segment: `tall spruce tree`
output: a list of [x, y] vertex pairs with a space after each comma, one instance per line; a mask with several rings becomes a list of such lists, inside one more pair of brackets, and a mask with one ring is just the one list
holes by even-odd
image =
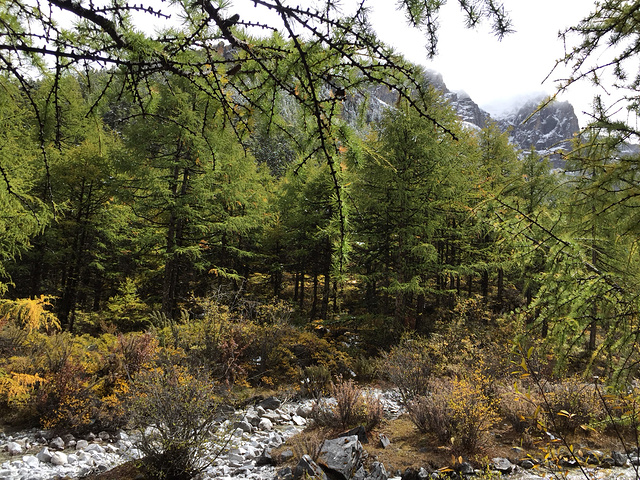
[[49, 222], [51, 218], [49, 197], [40, 195], [37, 191], [38, 181], [38, 173], [41, 169], [42, 151], [38, 148], [37, 137], [34, 128], [36, 122], [28, 100], [14, 80], [5, 74], [0, 77], [0, 294], [4, 294], [12, 280], [7, 276], [6, 264], [18, 257], [29, 247], [31, 238], [40, 232]]
[[[440, 132], [434, 131], [433, 126], [411, 110], [405, 102], [385, 112], [374, 138], [366, 144], [352, 188], [355, 201], [353, 225], [354, 231], [354, 253], [363, 269], [359, 272], [365, 280], [366, 296], [370, 305], [382, 300], [384, 310], [392, 312], [396, 321], [412, 324], [422, 319], [422, 311], [416, 311], [416, 303], [424, 310], [424, 295], [438, 293], [439, 281], [447, 262], [442, 245], [442, 230], [448, 227], [447, 214], [453, 210], [461, 192], [470, 190], [456, 183], [463, 156], [459, 144]], [[463, 135], [455, 116], [436, 92], [432, 90], [428, 109], [443, 123], [456, 130], [458, 136]]]
[[259, 231], [268, 199], [265, 188], [267, 176], [260, 174], [252, 157], [246, 155], [221, 116], [220, 106], [186, 81], [169, 82], [161, 80], [149, 85], [157, 93], [146, 97], [142, 108], [134, 107], [121, 121], [126, 142], [131, 150], [128, 163], [131, 178], [127, 185], [128, 203], [137, 218], [135, 225], [142, 232], [153, 252], [161, 252], [162, 291], [158, 292], [162, 310], [168, 316], [176, 315], [179, 301], [184, 301], [190, 292], [207, 293], [206, 281], [198, 280], [198, 276], [230, 280], [239, 286], [243, 274], [249, 272], [251, 237]]

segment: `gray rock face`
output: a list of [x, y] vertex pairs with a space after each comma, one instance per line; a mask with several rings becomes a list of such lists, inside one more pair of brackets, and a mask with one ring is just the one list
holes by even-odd
[[298, 426], [303, 426], [306, 424], [306, 420], [304, 417], [297, 415], [293, 415], [292, 418], [293, 423]]
[[475, 472], [473, 467], [470, 463], [466, 462], [462, 462], [459, 466], [457, 470], [460, 473], [464, 475], [471, 475]]
[[275, 459], [273, 458], [271, 454], [271, 450], [269, 448], [265, 448], [259, 458], [255, 461], [256, 466], [273, 465], [277, 464], [276, 463]]
[[306, 404], [299, 405], [296, 411], [296, 415], [303, 418], [307, 418], [311, 415], [312, 411], [312, 405], [308, 403]]
[[76, 450], [81, 450], [86, 449], [89, 445], [88, 441], [84, 440], [78, 440], [76, 443]]
[[612, 451], [611, 456], [615, 463], [615, 466], [620, 467], [625, 467], [627, 466], [629, 462], [627, 456], [620, 452], [616, 451]]
[[322, 469], [313, 460], [310, 456], [305, 454], [300, 460], [293, 472], [293, 478], [296, 479], [305, 478], [305, 475], [314, 479], [321, 480], [328, 480], [327, 476]]
[[51, 463], [54, 465], [66, 465], [68, 462], [68, 458], [66, 454], [62, 452], [58, 451], [52, 454], [51, 459]]
[[549, 154], [551, 155], [562, 150], [569, 150], [571, 146], [570, 141], [579, 130], [579, 122], [572, 105], [567, 102], [553, 102], [534, 114], [539, 105], [539, 101], [529, 101], [523, 105], [514, 113], [500, 120], [498, 124], [502, 131], [510, 131], [510, 138], [513, 143], [526, 152], [533, 148], [539, 153], [544, 155]]
[[[512, 143], [525, 152], [533, 148], [541, 154], [551, 154], [559, 150], [569, 148], [569, 142], [579, 130], [579, 122], [572, 105], [567, 102], [553, 102], [538, 112], [534, 114], [543, 98], [538, 98], [526, 102], [518, 107], [514, 112], [496, 121], [502, 132], [509, 131]], [[492, 120], [491, 116], [483, 110], [466, 94], [450, 92], [442, 79], [441, 75], [434, 72], [428, 72], [429, 80], [432, 85], [443, 93], [462, 121], [483, 128]]]
[[508, 474], [512, 472], [515, 467], [508, 459], [504, 458], [492, 458], [491, 465], [492, 469], [504, 474]]
[[535, 465], [534, 462], [528, 459], [523, 459], [525, 460], [520, 461], [519, 466], [524, 469], [530, 469], [534, 468]]
[[40, 463], [36, 456], [32, 455], [27, 455], [23, 456], [23, 462], [28, 466], [31, 468], [35, 468], [39, 467]]
[[245, 432], [250, 433], [251, 433], [253, 429], [251, 423], [249, 423], [246, 419], [239, 421], [235, 422], [234, 427], [240, 429]]
[[272, 396], [265, 399], [258, 404], [258, 406], [263, 408], [266, 410], [274, 410], [278, 409], [281, 405], [281, 401], [278, 399]]
[[363, 450], [363, 448], [356, 435], [324, 441], [318, 457], [318, 462], [323, 468], [336, 474], [340, 478], [344, 480], [349, 480], [360, 466]]
[[58, 450], [62, 450], [65, 448], [65, 444], [64, 440], [60, 437], [56, 437], [49, 442], [49, 447]]
[[401, 479], [404, 480], [426, 480], [430, 478], [429, 473], [422, 466], [419, 470], [412, 467], [408, 467], [402, 474]]
[[[540, 155], [550, 155], [552, 162], [557, 167], [561, 166], [559, 150], [567, 150], [570, 146], [570, 141], [579, 130], [579, 122], [572, 105], [567, 102], [552, 102], [540, 111], [534, 114], [542, 98], [531, 100], [517, 106], [513, 112], [499, 119], [492, 119], [489, 113], [483, 110], [464, 92], [451, 92], [447, 87], [440, 73], [432, 71], [425, 72], [427, 81], [433, 88], [441, 92], [463, 122], [474, 128], [485, 128], [491, 121], [495, 121], [502, 132], [510, 131], [510, 139], [513, 144], [525, 153], [534, 148]], [[357, 94], [345, 100], [344, 115], [347, 122], [354, 122], [365, 101], [365, 96], [368, 97], [364, 117], [367, 122], [380, 121], [385, 110], [392, 108], [397, 102], [397, 95], [384, 87], [370, 87], [366, 95]]]
[[456, 112], [462, 121], [466, 122], [481, 128], [485, 128], [491, 119], [490, 115], [479, 107], [468, 95], [461, 93], [447, 92], [445, 96]]
[[364, 426], [358, 426], [338, 436], [342, 437], [357, 436], [359, 441], [363, 444], [368, 444], [368, 437], [366, 429]]
[[371, 467], [371, 471], [367, 477], [366, 476], [367, 480], [388, 480], [388, 474], [383, 464], [379, 462], [374, 462]]
[[46, 463], [50, 462], [52, 458], [48, 448], [46, 447], [45, 447], [36, 454], [36, 458], [41, 462]]
[[258, 426], [259, 429], [269, 431], [273, 429], [273, 422], [267, 418], [262, 418]]
[[23, 448], [19, 443], [15, 442], [8, 442], [6, 446], [7, 452], [11, 455], [18, 455], [23, 453]]

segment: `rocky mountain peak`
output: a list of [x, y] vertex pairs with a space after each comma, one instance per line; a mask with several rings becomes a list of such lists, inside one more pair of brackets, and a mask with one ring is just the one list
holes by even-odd
[[542, 154], [552, 154], [562, 149], [568, 150], [570, 141], [579, 130], [579, 123], [573, 107], [569, 102], [563, 102], [555, 101], [538, 110], [540, 103], [536, 101], [528, 101], [513, 113], [499, 120], [498, 124], [503, 131], [509, 131], [512, 142], [522, 149], [527, 151], [532, 148]]
[[[579, 124], [572, 105], [567, 102], [553, 101], [538, 111], [537, 110], [544, 97], [531, 98], [514, 107], [510, 113], [495, 119], [484, 110], [465, 92], [453, 92], [448, 89], [440, 73], [428, 70], [424, 72], [427, 81], [432, 87], [441, 92], [457, 113], [461, 120], [472, 128], [484, 128], [491, 122], [495, 122], [503, 132], [509, 132], [511, 142], [525, 153], [533, 148], [541, 155], [549, 155], [556, 166], [561, 167], [562, 162], [559, 151], [570, 149], [569, 142], [579, 130]], [[396, 93], [383, 86], [376, 86], [367, 91], [349, 95], [343, 105], [343, 117], [349, 122], [355, 122], [357, 118], [361, 118], [367, 123], [379, 120], [385, 110], [396, 104], [398, 98]]]
[[569, 149], [569, 142], [579, 130], [579, 122], [572, 105], [568, 102], [553, 101], [540, 110], [536, 111], [543, 100], [543, 97], [530, 99], [517, 107], [509, 114], [497, 119], [493, 119], [490, 114], [480, 108], [466, 93], [452, 92], [447, 88], [440, 74], [432, 71], [426, 72], [429, 83], [435, 88], [441, 91], [463, 121], [483, 129], [490, 121], [495, 121], [503, 132], [509, 131], [511, 142], [522, 150], [529, 151], [532, 147], [542, 155], [551, 155], [555, 164], [559, 159], [558, 150]]

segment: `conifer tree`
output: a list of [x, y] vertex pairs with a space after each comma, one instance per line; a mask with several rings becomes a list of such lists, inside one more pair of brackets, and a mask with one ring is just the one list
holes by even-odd
[[0, 78], [0, 295], [4, 293], [12, 280], [7, 277], [6, 264], [15, 259], [28, 248], [32, 237], [40, 232], [48, 223], [51, 217], [46, 201], [42, 201], [36, 190], [39, 166], [37, 161], [41, 159], [41, 154], [33, 137], [34, 132], [31, 128], [35, 123], [29, 103], [14, 80], [4, 74]]
[[[447, 226], [447, 214], [455, 209], [456, 194], [469, 190], [456, 184], [456, 171], [463, 162], [459, 144], [433, 130], [432, 126], [410, 110], [404, 102], [396, 108], [390, 109], [384, 115], [374, 139], [365, 143], [364, 152], [353, 186], [353, 194], [356, 198], [354, 210], [354, 253], [359, 259], [357, 263], [365, 268], [359, 272], [366, 281], [366, 295], [370, 304], [378, 300], [379, 293], [383, 293], [384, 310], [392, 311], [398, 322], [412, 323], [421, 318], [422, 312], [415, 312], [414, 301], [424, 308], [424, 296], [438, 290], [439, 280], [447, 261], [442, 244], [442, 232]], [[429, 108], [443, 122], [458, 130], [456, 118], [436, 92], [432, 92]]]
[[129, 205], [137, 219], [135, 224], [145, 238], [144, 243], [155, 252], [161, 252], [162, 290], [159, 294], [163, 312], [170, 317], [176, 315], [179, 301], [195, 290], [207, 294], [207, 281], [198, 281], [195, 277], [232, 280], [238, 288], [251, 263], [251, 236], [260, 230], [268, 199], [264, 185], [268, 177], [258, 172], [254, 159], [244, 153], [220, 115], [220, 108], [189, 83], [160, 81], [150, 84], [157, 94], [146, 97], [143, 109], [134, 107], [121, 121], [127, 144], [130, 148], [129, 171], [131, 179], [126, 186]]

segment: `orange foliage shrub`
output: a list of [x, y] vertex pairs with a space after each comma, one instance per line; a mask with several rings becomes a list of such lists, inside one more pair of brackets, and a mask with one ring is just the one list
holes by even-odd
[[452, 447], [454, 451], [462, 453], [473, 453], [483, 443], [485, 434], [499, 418], [494, 400], [487, 395], [485, 385], [488, 379], [478, 372], [474, 372], [470, 376], [450, 379], [439, 379], [433, 381], [430, 393], [415, 398], [406, 405], [412, 421], [422, 433], [433, 432], [440, 441]]
[[41, 416], [43, 428], [68, 431], [78, 431], [83, 429], [91, 423], [92, 404], [91, 393], [91, 382], [83, 366], [71, 359], [66, 359], [59, 371], [48, 373], [45, 377], [47, 381], [38, 393], [37, 408]]

